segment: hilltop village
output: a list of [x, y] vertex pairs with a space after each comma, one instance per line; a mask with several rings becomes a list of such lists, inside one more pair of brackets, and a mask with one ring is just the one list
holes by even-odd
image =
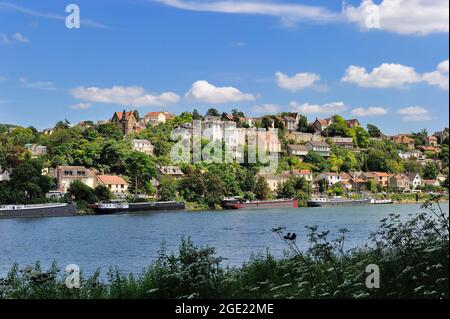
[[[431, 133], [426, 131], [401, 133], [391, 136], [386, 135], [375, 125], [362, 126], [358, 119], [345, 119], [338, 115], [327, 118], [308, 119], [305, 115], [289, 112], [259, 117], [247, 117], [239, 109], [225, 114], [212, 108], [202, 115], [196, 110], [175, 115], [168, 112], [152, 112], [141, 115], [137, 110], [116, 112], [107, 121], [84, 121], [72, 126], [67, 120], [56, 123], [54, 127], [39, 131], [32, 127], [0, 126], [0, 204], [35, 203], [69, 200], [75, 200], [82, 207], [109, 198], [127, 198], [131, 200], [183, 200], [193, 209], [216, 208], [224, 197], [239, 196], [246, 199], [297, 198], [303, 205], [312, 194], [358, 198], [367, 195], [382, 197], [446, 192], [448, 188], [448, 128]], [[268, 173], [260, 170], [264, 163], [173, 163], [170, 156], [171, 147], [178, 141], [171, 137], [171, 132], [179, 127], [191, 131], [193, 121], [200, 121], [202, 129], [211, 133], [202, 136], [202, 146], [215, 141], [222, 149], [222, 142], [231, 143], [231, 149], [236, 151], [247, 143], [246, 139], [230, 138], [224, 142], [224, 130], [264, 129], [268, 137], [263, 151], [275, 154], [278, 159], [278, 170]]]

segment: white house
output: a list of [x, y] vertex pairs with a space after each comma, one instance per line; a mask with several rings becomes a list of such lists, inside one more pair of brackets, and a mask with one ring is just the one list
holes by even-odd
[[412, 189], [416, 189], [417, 187], [422, 185], [422, 180], [419, 174], [417, 173], [409, 173], [408, 176], [411, 190]]
[[10, 172], [6, 169], [2, 169], [1, 165], [0, 168], [0, 182], [3, 181], [9, 181], [10, 179]]
[[399, 151], [399, 155], [401, 159], [405, 160], [416, 159], [421, 160], [426, 158], [422, 152], [418, 150], [410, 150], [412, 151], [403, 152]]
[[291, 156], [296, 156], [302, 158], [303, 158], [307, 155], [309, 151], [306, 145], [289, 145], [287, 146], [288, 154]]
[[73, 181], [78, 180], [90, 187], [93, 188], [95, 187], [95, 178], [93, 173], [88, 169], [83, 166], [58, 166], [56, 171], [57, 171], [56, 175], [57, 179], [57, 187], [60, 192], [66, 193], [70, 186]]
[[115, 195], [123, 196], [127, 194], [129, 185], [121, 176], [111, 175], [98, 175], [97, 178], [97, 185], [103, 185], [105, 186]]
[[308, 151], [313, 151], [324, 157], [329, 157], [330, 155], [330, 148], [328, 144], [328, 143], [321, 141], [310, 141], [306, 143], [306, 148], [307, 146]]
[[341, 177], [339, 174], [330, 172], [325, 172], [327, 173], [322, 173], [316, 177], [316, 182], [320, 181], [321, 180], [326, 180], [328, 186], [332, 186], [337, 183], [341, 182]]
[[305, 178], [306, 181], [311, 182], [313, 181], [313, 173], [309, 170], [292, 170], [291, 172], [293, 176], [297, 177], [301, 177]]
[[151, 143], [150, 141], [142, 139], [133, 139], [132, 142], [132, 147], [134, 151], [142, 152], [143, 153], [149, 155], [153, 155], [154, 153], [154, 147]]

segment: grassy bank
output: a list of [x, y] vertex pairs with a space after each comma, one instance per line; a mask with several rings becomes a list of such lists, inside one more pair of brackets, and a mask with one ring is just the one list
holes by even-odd
[[[45, 272], [38, 264], [31, 268], [21, 269], [15, 264], [6, 277], [0, 280], [0, 298], [220, 298], [449, 298], [449, 283], [448, 279], [449, 219], [447, 214], [441, 210], [438, 204], [426, 203], [420, 213], [410, 216], [409, 220], [403, 222], [399, 216], [393, 214], [381, 221], [378, 231], [370, 236], [371, 245], [349, 251], [344, 250], [347, 230], [341, 229], [339, 238], [330, 241], [327, 231], [321, 231], [315, 227], [308, 227], [296, 238], [286, 237], [284, 227], [273, 229], [286, 244], [285, 258], [276, 259], [268, 252], [253, 257], [241, 267], [221, 268], [221, 258], [216, 256], [214, 249], [197, 247], [188, 239], [182, 240], [177, 254], [167, 252], [162, 246], [158, 259], [139, 275], [124, 274], [114, 268], [109, 271], [106, 280], [101, 280], [99, 271], [90, 277], [82, 276], [80, 289], [68, 289], [65, 284], [65, 276], [55, 265]], [[381, 278], [379, 290], [366, 288], [366, 267], [371, 264], [379, 266]], [[308, 240], [310, 249], [300, 252], [296, 243], [301, 240]]]

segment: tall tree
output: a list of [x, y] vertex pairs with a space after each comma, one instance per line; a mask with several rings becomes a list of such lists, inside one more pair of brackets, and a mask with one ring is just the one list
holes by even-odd
[[301, 132], [305, 132], [303, 133], [309, 132], [309, 125], [307, 117], [301, 114], [298, 123], [298, 131]]
[[221, 115], [219, 111], [218, 110], [214, 108], [210, 108], [206, 113], [206, 116], [219, 116]]
[[261, 176], [257, 178], [255, 186], [255, 192], [254, 190], [257, 199], [262, 200], [268, 199], [271, 191], [268, 183], [266, 178]]
[[375, 138], [380, 138], [382, 137], [382, 133], [380, 129], [376, 126], [372, 124], [368, 124], [367, 126], [367, 130], [370, 137]]

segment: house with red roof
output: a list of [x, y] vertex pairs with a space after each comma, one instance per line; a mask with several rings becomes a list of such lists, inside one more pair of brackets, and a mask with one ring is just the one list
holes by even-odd
[[115, 112], [111, 120], [111, 121], [115, 126], [121, 130], [124, 135], [135, 132], [135, 128], [138, 123], [138, 119], [136, 117], [136, 112], [132, 111], [128, 112], [124, 110], [123, 112]]
[[122, 196], [127, 194], [129, 185], [121, 176], [113, 175], [97, 175], [96, 178], [97, 178], [96, 183], [97, 185], [101, 185], [105, 186], [115, 195], [117, 195]]

